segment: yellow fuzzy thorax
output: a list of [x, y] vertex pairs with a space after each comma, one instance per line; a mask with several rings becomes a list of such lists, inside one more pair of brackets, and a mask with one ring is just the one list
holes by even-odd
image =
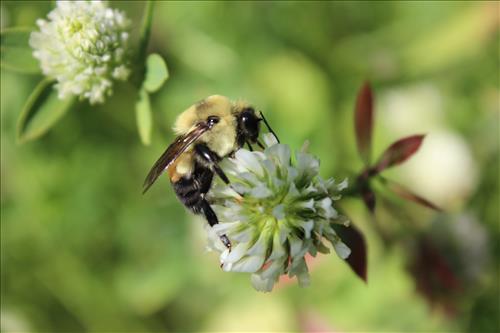
[[210, 116], [218, 116], [220, 119], [219, 123], [215, 124], [212, 129], [203, 134], [199, 139], [200, 142], [204, 142], [214, 152], [221, 157], [225, 157], [237, 148], [236, 138], [237, 122], [235, 115], [249, 104], [239, 101], [235, 103], [231, 102], [228, 98], [220, 95], [212, 95], [190, 107], [178, 116], [174, 125], [174, 130], [176, 134], [181, 135], [190, 132], [197, 123], [204, 121]]

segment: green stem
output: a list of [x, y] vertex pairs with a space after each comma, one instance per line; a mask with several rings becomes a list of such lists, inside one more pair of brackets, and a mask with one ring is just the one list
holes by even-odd
[[151, 32], [151, 28], [152, 20], [153, 13], [154, 1], [148, 0], [145, 5], [141, 26], [140, 34], [140, 38], [138, 46], [138, 49], [135, 61], [135, 66], [137, 69], [137, 73], [135, 80], [133, 80], [136, 86], [140, 87], [144, 78], [145, 65], [144, 65], [147, 53], [147, 48]]
[[146, 55], [147, 47], [151, 31], [151, 27], [153, 12], [154, 2], [150, 0], [146, 2], [143, 16], [140, 33], [139, 50], [137, 59], [138, 63], [143, 63], [145, 59]]

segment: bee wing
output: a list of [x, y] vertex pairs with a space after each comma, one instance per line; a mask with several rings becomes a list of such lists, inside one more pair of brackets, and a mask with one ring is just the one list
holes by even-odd
[[197, 124], [193, 130], [186, 134], [179, 136], [166, 150], [155, 163], [148, 174], [144, 182], [143, 187], [143, 195], [161, 174], [194, 142], [205, 132], [211, 128], [208, 124], [202, 122]]

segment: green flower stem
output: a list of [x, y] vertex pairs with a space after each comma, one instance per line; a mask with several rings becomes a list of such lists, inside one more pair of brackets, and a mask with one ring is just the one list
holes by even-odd
[[140, 62], [144, 62], [146, 55], [147, 46], [148, 44], [151, 31], [152, 17], [153, 13], [154, 1], [148, 0], [145, 6], [142, 24], [140, 34], [141, 38], [139, 42], [139, 50], [138, 59]]
[[133, 81], [136, 86], [140, 88], [144, 79], [145, 73], [145, 63], [147, 52], [147, 48], [151, 32], [152, 18], [153, 17], [154, 1], [148, 0], [145, 5], [145, 7], [142, 21], [140, 33], [140, 37], [137, 54], [135, 61], [135, 66], [137, 69], [137, 75], [135, 75]]

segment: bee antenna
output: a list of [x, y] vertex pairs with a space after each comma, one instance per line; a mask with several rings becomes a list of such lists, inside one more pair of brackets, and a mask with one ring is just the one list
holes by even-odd
[[269, 131], [270, 132], [271, 132], [278, 142], [279, 144], [280, 142], [280, 141], [276, 134], [272, 129], [264, 116], [262, 112], [263, 111], [259, 111], [261, 118], [261, 120], [263, 120], [265, 124]]

